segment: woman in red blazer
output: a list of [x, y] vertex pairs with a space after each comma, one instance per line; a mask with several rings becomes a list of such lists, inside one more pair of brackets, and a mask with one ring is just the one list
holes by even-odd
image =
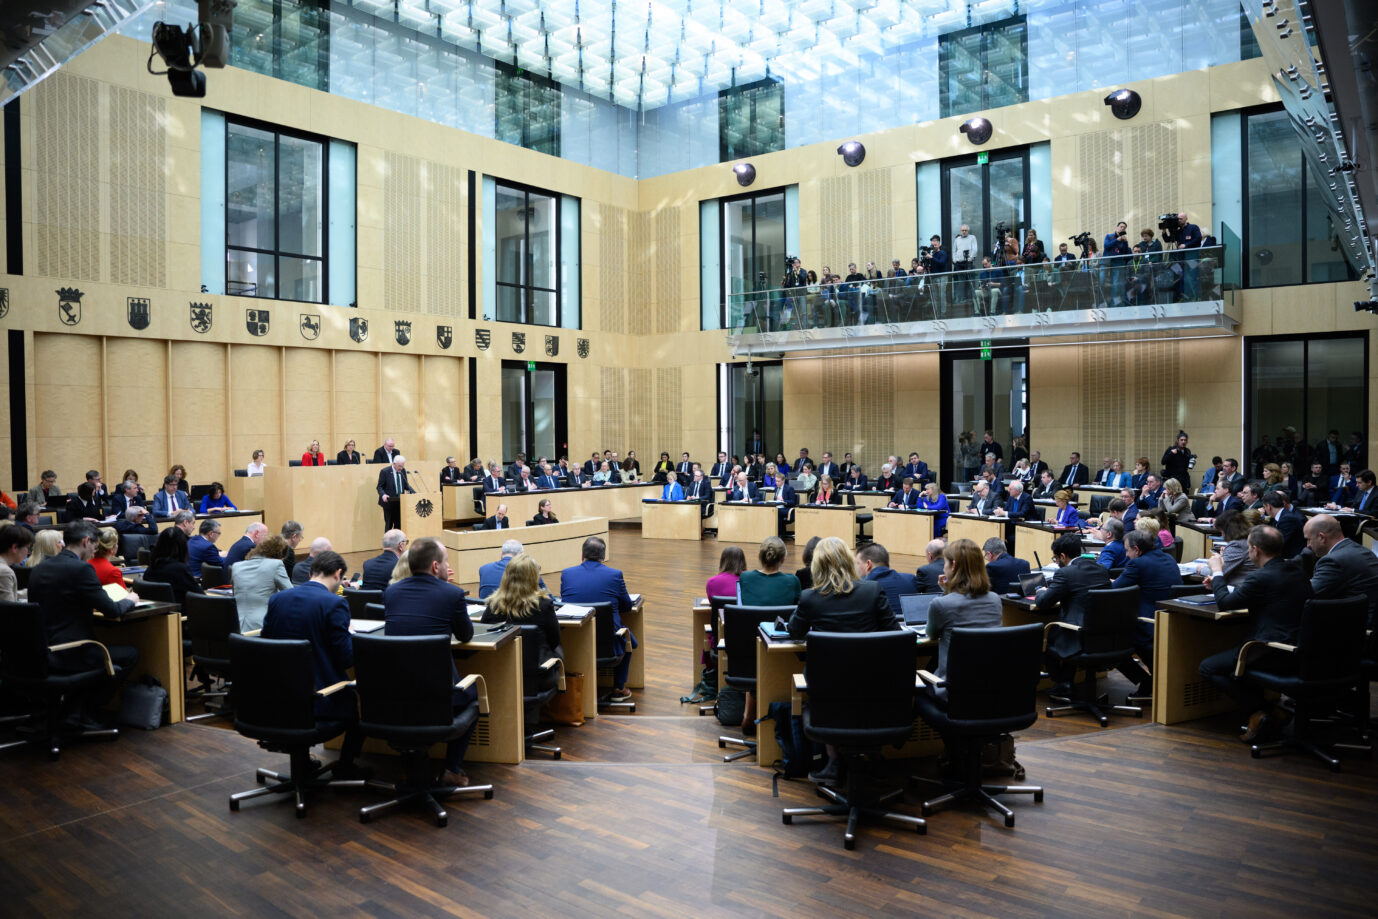
[[842, 501], [841, 495], [834, 491], [833, 482], [829, 476], [825, 475], [820, 477], [815, 499], [813, 503], [819, 505], [840, 505]]
[[323, 466], [327, 465], [326, 457], [321, 453], [320, 448], [319, 441], [313, 440], [309, 446], [308, 450], [303, 454], [301, 462], [303, 466]]

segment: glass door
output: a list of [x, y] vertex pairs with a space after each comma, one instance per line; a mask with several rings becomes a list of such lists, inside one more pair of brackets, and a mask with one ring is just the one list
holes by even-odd
[[783, 450], [783, 364], [777, 361], [767, 363], [753, 362], [750, 366], [743, 364], [723, 364], [719, 366], [719, 445], [730, 455], [744, 454], [755, 437], [759, 437], [763, 451], [770, 458]]
[[965, 464], [978, 460], [963, 460], [959, 452], [961, 434], [970, 434], [975, 443], [983, 443], [985, 431], [991, 431], [993, 441], [1001, 446], [1002, 463], [1008, 468], [1012, 465], [1014, 439], [1021, 436], [1027, 445], [1029, 432], [1029, 369], [1027, 348], [1006, 348], [993, 351], [991, 359], [982, 359], [975, 350], [943, 352], [943, 454], [941, 460], [942, 484], [966, 480], [969, 467]]
[[502, 389], [502, 442], [504, 463], [509, 463], [520, 452], [530, 460], [543, 456], [555, 459], [567, 453], [565, 365], [512, 361], [504, 361], [501, 369]]

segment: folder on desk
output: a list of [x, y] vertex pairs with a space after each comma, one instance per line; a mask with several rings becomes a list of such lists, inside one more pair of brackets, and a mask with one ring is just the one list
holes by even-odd
[[383, 629], [385, 625], [384, 620], [364, 619], [352, 619], [349, 628], [352, 633], [370, 633], [379, 631]]

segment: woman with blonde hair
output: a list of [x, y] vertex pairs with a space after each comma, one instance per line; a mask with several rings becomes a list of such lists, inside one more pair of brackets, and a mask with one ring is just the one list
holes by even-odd
[[409, 554], [404, 551], [399, 557], [389, 577], [389, 586], [412, 576], [409, 559]]
[[834, 482], [829, 475], [825, 474], [819, 477], [816, 496], [812, 503], [820, 505], [842, 505], [842, 496], [834, 490]]
[[923, 494], [920, 499], [920, 509], [935, 510], [941, 511], [934, 520], [934, 535], [939, 535], [945, 530], [948, 518], [949, 505], [945, 495], [934, 482], [929, 482], [924, 487]]
[[928, 637], [939, 641], [936, 675], [940, 680], [945, 679], [945, 669], [952, 628], [961, 627], [991, 628], [1001, 626], [1002, 617], [1000, 597], [992, 589], [981, 548], [971, 539], [958, 539], [949, 543], [943, 551], [944, 571], [942, 580], [944, 595], [934, 600], [929, 609]]
[[1177, 523], [1187, 523], [1195, 520], [1191, 507], [1191, 498], [1184, 494], [1180, 482], [1174, 478], [1168, 478], [1164, 483], [1164, 493], [1159, 506], [1165, 513], [1175, 515]]
[[1052, 524], [1057, 527], [1076, 527], [1080, 525], [1080, 518], [1077, 508], [1072, 504], [1073, 494], [1070, 490], [1064, 489], [1057, 491], [1054, 497], [1057, 506], [1057, 510]]
[[123, 575], [113, 563], [118, 551], [118, 534], [112, 527], [99, 528], [99, 533], [94, 554], [88, 563], [94, 568], [102, 585], [114, 584], [125, 587]]
[[560, 628], [551, 596], [540, 584], [540, 567], [533, 557], [523, 552], [512, 558], [504, 571], [500, 587], [486, 599], [486, 606], [481, 621], [485, 623], [506, 623], [514, 625], [534, 625], [539, 627], [549, 652], [542, 659], [551, 655], [562, 657]]
[[39, 530], [35, 535], [34, 545], [25, 567], [33, 568], [40, 564], [44, 559], [55, 556], [61, 552], [65, 546], [61, 530], [57, 529]]

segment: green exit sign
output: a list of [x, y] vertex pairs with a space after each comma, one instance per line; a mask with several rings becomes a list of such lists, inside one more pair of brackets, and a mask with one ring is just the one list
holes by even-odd
[[987, 164], [989, 160], [989, 156], [988, 152], [979, 152], [978, 155], [978, 164], [983, 165]]
[[528, 360], [527, 365], [527, 371], [536, 371], [536, 362]]
[[991, 340], [987, 339], [980, 340], [981, 356], [981, 360], [991, 360], [992, 358]]

